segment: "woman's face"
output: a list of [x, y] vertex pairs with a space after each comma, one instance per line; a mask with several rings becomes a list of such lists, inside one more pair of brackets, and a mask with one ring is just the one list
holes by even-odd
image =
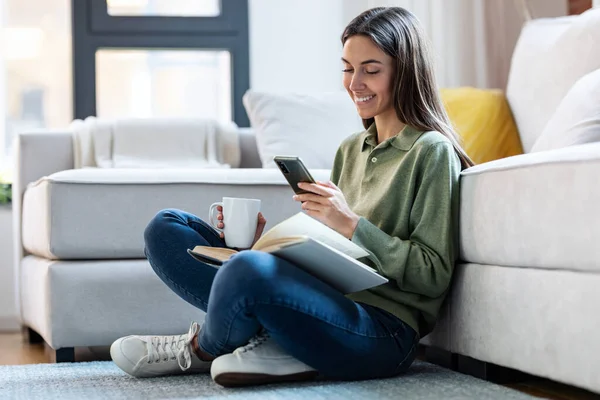
[[392, 87], [394, 67], [392, 58], [376, 46], [367, 36], [355, 35], [346, 40], [343, 49], [342, 61], [344, 65], [343, 74], [343, 83], [355, 104], [361, 119], [368, 119], [393, 110], [392, 95], [391, 87]]

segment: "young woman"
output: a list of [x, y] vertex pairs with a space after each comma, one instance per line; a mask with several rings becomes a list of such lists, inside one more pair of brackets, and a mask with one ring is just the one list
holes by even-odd
[[[457, 224], [460, 170], [473, 164], [460, 146], [439, 98], [426, 39], [415, 16], [403, 8], [373, 8], [356, 17], [343, 32], [343, 83], [364, 122], [366, 131], [349, 136], [341, 145], [336, 155], [330, 181], [303, 186], [310, 193], [294, 196], [305, 212], [366, 249], [371, 255], [363, 261], [389, 279], [389, 283], [369, 290], [345, 296], [288, 262], [270, 254], [256, 251], [241, 251], [218, 270], [192, 259], [185, 250], [196, 245], [225, 246], [223, 237], [198, 217], [179, 210], [170, 209], [159, 212], [145, 230], [146, 255], [155, 272], [179, 296], [207, 313], [202, 328], [194, 322], [187, 334], [176, 336], [129, 336], [118, 340], [111, 346], [111, 355], [118, 366], [133, 376], [144, 377], [185, 372], [210, 372], [216, 382], [225, 386], [245, 385], [281, 381], [309, 379], [319, 374], [330, 379], [363, 379], [395, 376], [407, 370], [413, 361], [419, 339], [431, 331], [450, 283], [457, 252]], [[260, 214], [256, 238], [260, 237], [266, 221]]]

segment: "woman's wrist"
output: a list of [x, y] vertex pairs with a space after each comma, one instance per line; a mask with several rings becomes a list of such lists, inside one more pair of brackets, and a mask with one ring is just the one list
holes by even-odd
[[350, 217], [349, 219], [348, 228], [345, 234], [344, 235], [345, 237], [351, 240], [358, 225], [360, 218], [358, 215], [353, 213]]

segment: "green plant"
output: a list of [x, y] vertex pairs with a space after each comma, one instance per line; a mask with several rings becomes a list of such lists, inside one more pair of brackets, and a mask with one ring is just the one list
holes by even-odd
[[0, 204], [7, 204], [11, 203], [12, 197], [12, 185], [9, 183], [0, 183]]

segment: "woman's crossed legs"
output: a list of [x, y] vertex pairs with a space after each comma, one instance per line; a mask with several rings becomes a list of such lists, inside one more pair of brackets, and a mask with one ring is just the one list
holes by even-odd
[[[185, 251], [197, 245], [225, 247], [225, 243], [214, 229], [194, 215], [173, 208], [159, 212], [145, 230], [146, 255], [155, 272], [180, 297], [207, 313], [204, 323], [196, 336], [200, 353], [218, 357], [212, 364], [212, 375], [218, 383], [229, 385], [257, 383], [304, 378], [315, 375], [315, 371], [330, 379], [364, 379], [393, 376], [406, 370], [414, 359], [418, 337], [414, 330], [396, 317], [381, 309], [352, 301], [328, 285], [301, 270], [291, 263], [270, 254], [256, 251], [243, 251], [235, 255], [219, 269], [195, 260]], [[187, 336], [182, 335], [180, 346], [186, 347]], [[202, 364], [197, 359], [188, 364]], [[199, 370], [206, 369], [208, 365], [200, 365]]]

